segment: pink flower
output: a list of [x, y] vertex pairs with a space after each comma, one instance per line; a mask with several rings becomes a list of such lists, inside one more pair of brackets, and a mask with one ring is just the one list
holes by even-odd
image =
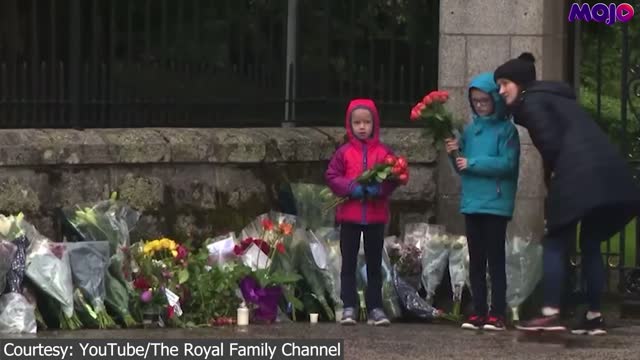
[[188, 254], [188, 250], [183, 245], [179, 245], [177, 249], [178, 254], [176, 257], [176, 259], [180, 260], [186, 258]]
[[151, 290], [149, 289], [147, 290], [145, 290], [140, 296], [140, 300], [144, 303], [149, 303], [152, 299], [153, 295]]

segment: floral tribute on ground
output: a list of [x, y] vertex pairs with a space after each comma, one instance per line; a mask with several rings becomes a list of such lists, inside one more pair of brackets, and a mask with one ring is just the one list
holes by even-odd
[[[88, 328], [175, 327], [189, 328], [234, 325], [239, 308], [249, 308], [250, 324], [269, 324], [308, 320], [311, 313], [319, 314], [319, 321], [339, 321], [342, 305], [340, 297], [340, 279], [341, 259], [338, 229], [330, 222], [316, 219], [321, 213], [323, 185], [292, 186], [307, 195], [303, 196], [294, 191], [298, 210], [295, 216], [273, 211], [258, 216], [238, 233], [229, 232], [205, 239], [178, 239], [167, 237], [152, 239], [131, 239], [141, 214], [114, 196], [106, 200], [65, 209], [59, 213], [63, 228], [63, 242], [55, 242], [39, 233], [23, 214], [0, 217], [0, 333], [30, 333], [50, 329], [74, 330]], [[393, 321], [406, 320], [428, 322], [441, 319], [459, 321], [465, 295], [463, 290], [468, 286], [468, 250], [465, 238], [447, 233], [436, 224], [406, 224], [402, 238], [390, 242], [387, 238], [383, 261], [383, 302], [386, 312]], [[508, 243], [507, 260], [509, 302], [517, 319], [517, 307], [530, 295], [540, 271], [523, 271], [541, 262], [540, 248], [519, 240]], [[390, 181], [406, 184], [410, 175], [406, 158], [390, 156], [360, 176], [364, 183]], [[442, 312], [438, 290], [447, 269], [451, 283], [452, 308]], [[358, 272], [359, 294], [365, 291], [367, 282], [363, 259], [359, 259]], [[366, 320], [367, 311], [363, 302], [362, 320]]]

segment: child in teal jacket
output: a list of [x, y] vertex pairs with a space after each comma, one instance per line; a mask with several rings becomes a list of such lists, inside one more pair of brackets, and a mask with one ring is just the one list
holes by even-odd
[[[475, 313], [461, 326], [466, 329], [505, 330], [504, 320], [506, 313], [505, 245], [507, 224], [513, 215], [518, 179], [520, 145], [518, 131], [506, 113], [506, 107], [504, 101], [499, 94], [491, 72], [478, 74], [471, 82], [469, 88], [469, 98], [474, 120], [464, 129], [459, 142], [455, 139], [446, 139], [447, 152], [451, 153], [455, 150], [460, 150], [461, 154], [455, 161], [455, 168], [460, 175], [462, 184], [461, 211], [465, 216], [466, 230], [470, 260], [470, 279]], [[491, 310], [487, 305], [487, 295], [486, 274], [487, 260], [492, 284]]]

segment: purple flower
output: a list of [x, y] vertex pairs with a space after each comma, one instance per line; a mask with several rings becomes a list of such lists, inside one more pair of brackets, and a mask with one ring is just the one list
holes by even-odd
[[150, 290], [145, 290], [140, 296], [141, 301], [145, 303], [149, 303], [152, 299], [153, 295], [151, 290], [149, 289]]

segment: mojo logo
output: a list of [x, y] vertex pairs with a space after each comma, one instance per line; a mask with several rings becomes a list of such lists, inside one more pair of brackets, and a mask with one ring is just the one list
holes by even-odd
[[627, 22], [631, 20], [634, 15], [634, 9], [629, 3], [623, 3], [618, 5], [614, 3], [607, 5], [603, 3], [598, 3], [591, 6], [587, 4], [572, 3], [569, 13], [568, 21], [571, 22], [582, 20], [587, 22], [592, 21], [603, 23], [610, 26], [617, 22]]

